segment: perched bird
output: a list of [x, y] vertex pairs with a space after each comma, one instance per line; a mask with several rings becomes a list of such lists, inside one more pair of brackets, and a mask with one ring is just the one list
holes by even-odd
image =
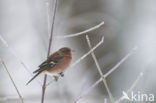
[[67, 47], [64, 47], [60, 49], [53, 54], [48, 57], [46, 61], [44, 61], [40, 66], [39, 64], [39, 69], [35, 70], [36, 71], [32, 72], [37, 74], [30, 80], [28, 82], [26, 85], [27, 85], [33, 80], [40, 74], [42, 73], [53, 76], [57, 82], [58, 76], [59, 75], [63, 77], [64, 75], [63, 73], [67, 68], [70, 64], [72, 60], [72, 54], [71, 49]]

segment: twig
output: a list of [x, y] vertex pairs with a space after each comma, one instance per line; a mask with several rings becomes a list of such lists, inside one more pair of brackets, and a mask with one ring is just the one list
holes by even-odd
[[[54, 28], [55, 19], [57, 7], [57, 4], [58, 0], [55, 0], [54, 9], [52, 20], [51, 35], [50, 33], [49, 44], [47, 56], [47, 59], [50, 54], [51, 47], [52, 43], [53, 32]], [[44, 78], [42, 89], [42, 94], [41, 103], [44, 103], [45, 92], [46, 86], [47, 75], [45, 75]]]
[[116, 64], [111, 70], [110, 68], [110, 72], [109, 70], [105, 75], [105, 77], [106, 77], [112, 73], [114, 71], [125, 61], [136, 51], [138, 47], [136, 46], [122, 59], [121, 60], [121, 61]]
[[[106, 73], [104, 75], [105, 79], [106, 78], [114, 71], [125, 61], [134, 53], [135, 50], [136, 52], [137, 47], [135, 47], [122, 59], [111, 69]], [[95, 87], [102, 81], [102, 78], [99, 79], [89, 87], [77, 97], [76, 101], [77, 101], [83, 97], [83, 96], [87, 94]]]
[[[72, 67], [76, 65], [77, 64], [86, 57], [90, 54], [98, 47], [104, 42], [104, 37], [102, 37], [101, 41], [97, 44], [90, 50], [82, 56], [72, 64], [71, 65], [70, 67]], [[51, 84], [53, 81], [52, 81], [48, 83], [47, 86]]]
[[[142, 77], [143, 77], [144, 73], [142, 71], [138, 76], [137, 78], [130, 87], [127, 91], [126, 93], [129, 94], [136, 86]], [[117, 99], [115, 103], [119, 103], [125, 99], [124, 96], [121, 96], [118, 100]]]
[[96, 43], [96, 47], [95, 45], [92, 49], [89, 49], [91, 50], [86, 53], [72, 64], [70, 67], [73, 67], [74, 66], [82, 60], [87, 56], [90, 54], [98, 47], [104, 42], [104, 38], [103, 36], [101, 40], [97, 45]]
[[5, 63], [4, 62], [0, 57], [0, 61], [3, 66], [7, 72], [10, 79], [19, 97], [22, 103], [24, 103], [23, 99], [15, 83], [8, 70]]
[[[0, 35], [0, 39], [2, 42], [9, 50], [18, 60], [20, 63], [28, 73], [32, 76], [33, 76], [33, 75], [28, 68], [28, 67], [24, 62], [19, 56], [20, 55], [17, 55], [14, 49], [10, 47], [6, 40]], [[35, 81], [41, 86], [42, 86], [41, 82], [37, 80]]]
[[[94, 61], [98, 70], [104, 84], [104, 86], [105, 86], [109, 96], [112, 103], [114, 103], [114, 99], [108, 85], [106, 80], [104, 76], [103, 75], [102, 71], [100, 67], [96, 57], [94, 53], [94, 50], [91, 54]], [[89, 35], [86, 35], [86, 39], [89, 47], [91, 50], [92, 46], [90, 40], [88, 36]]]
[[101, 22], [101, 23], [95, 26], [81, 32], [73, 34], [71, 34], [64, 36], [57, 36], [57, 38], [66, 38], [73, 37], [85, 34], [85, 33], [90, 32], [94, 30], [95, 30], [103, 25], [104, 25], [104, 21]]

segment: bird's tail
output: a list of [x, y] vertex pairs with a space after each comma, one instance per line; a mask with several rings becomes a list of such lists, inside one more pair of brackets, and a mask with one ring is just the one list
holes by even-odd
[[38, 76], [41, 72], [38, 72], [33, 78], [28, 81], [26, 85], [27, 85]]

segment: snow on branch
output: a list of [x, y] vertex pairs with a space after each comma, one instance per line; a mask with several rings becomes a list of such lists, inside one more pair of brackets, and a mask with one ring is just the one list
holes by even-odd
[[104, 21], [101, 22], [101, 23], [95, 26], [81, 32], [73, 34], [69, 34], [64, 36], [57, 36], [57, 38], [68, 38], [77, 36], [82, 35], [86, 33], [90, 32], [97, 29], [103, 25], [104, 25]]
[[91, 49], [89, 49], [91, 50], [86, 53], [72, 64], [70, 67], [72, 67], [76, 65], [77, 64], [86, 57], [90, 54], [98, 47], [104, 42], [104, 38], [103, 36], [100, 42], [95, 45], [97, 46], [95, 46]]

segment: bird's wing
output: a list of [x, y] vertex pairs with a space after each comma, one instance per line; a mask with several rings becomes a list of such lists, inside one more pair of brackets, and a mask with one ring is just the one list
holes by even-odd
[[56, 65], [60, 63], [60, 61], [64, 56], [59, 54], [58, 52], [54, 53], [53, 55], [49, 56], [47, 60], [45, 61], [40, 65], [39, 64], [39, 69], [35, 70], [33, 73], [41, 72], [45, 70], [51, 69], [52, 68]]

